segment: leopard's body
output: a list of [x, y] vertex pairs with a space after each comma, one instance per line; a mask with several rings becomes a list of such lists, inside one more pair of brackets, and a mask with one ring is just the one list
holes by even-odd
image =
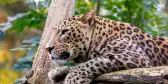
[[[125, 23], [117, 21], [106, 19], [101, 17], [95, 16], [95, 12], [91, 11], [85, 14], [81, 17], [77, 16], [72, 17], [61, 22], [56, 26], [54, 27], [55, 31], [51, 36], [49, 41], [46, 46], [50, 53], [53, 60], [57, 63], [61, 64], [67, 61], [70, 61], [78, 64], [77, 66], [71, 67], [69, 72], [66, 72], [67, 76], [65, 78], [64, 84], [87, 84], [91, 83], [92, 79], [99, 75], [110, 72], [120, 70], [130, 69], [134, 68], [151, 67], [164, 65], [168, 65], [168, 39], [166, 38], [155, 36], [151, 36], [139, 29], [135, 26], [129, 23]], [[49, 72], [49, 77], [56, 80], [58, 76], [55, 75], [55, 72], [51, 71], [53, 72]], [[59, 81], [54, 81], [57, 82]]]

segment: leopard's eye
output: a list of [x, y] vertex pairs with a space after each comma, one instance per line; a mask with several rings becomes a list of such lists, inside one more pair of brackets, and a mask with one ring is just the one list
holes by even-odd
[[70, 31], [70, 29], [62, 29], [60, 33], [60, 40], [65, 40], [68, 35], [68, 34]]
[[70, 30], [68, 29], [63, 29], [61, 33], [61, 35], [64, 34]]

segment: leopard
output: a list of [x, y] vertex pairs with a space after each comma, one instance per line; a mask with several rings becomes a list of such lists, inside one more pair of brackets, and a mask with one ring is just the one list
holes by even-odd
[[[68, 84], [89, 84], [98, 76], [103, 74], [121, 70], [126, 70], [136, 68], [148, 68], [152, 67], [168, 65], [168, 40], [166, 37], [158, 36], [152, 36], [130, 23], [123, 22], [101, 17], [102, 16], [96, 16], [96, 12], [93, 10], [91, 10], [80, 16], [73, 16], [66, 19], [58, 23], [54, 26], [50, 37], [46, 45], [46, 48], [52, 60], [58, 68], [52, 69], [48, 74], [49, 78], [55, 83]], [[67, 62], [71, 62], [75, 64], [75, 66], [63, 66]], [[63, 67], [63, 69], [59, 70], [60, 67]]]

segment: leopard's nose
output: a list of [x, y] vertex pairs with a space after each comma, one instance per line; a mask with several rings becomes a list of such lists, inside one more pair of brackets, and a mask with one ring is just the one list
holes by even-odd
[[46, 48], [49, 53], [51, 54], [51, 51], [55, 48], [53, 47], [55, 46]]
[[67, 59], [70, 57], [70, 53], [68, 51], [64, 51], [60, 53], [60, 58]]

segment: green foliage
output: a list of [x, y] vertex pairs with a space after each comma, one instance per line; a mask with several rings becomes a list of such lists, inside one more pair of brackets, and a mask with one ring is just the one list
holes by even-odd
[[73, 15], [78, 15], [86, 13], [88, 10], [94, 8], [94, 7], [96, 4], [96, 0], [91, 0], [91, 2], [87, 2], [86, 0], [77, 0], [75, 4], [76, 8], [75, 6], [74, 11], [75, 14]]
[[[102, 17], [109, 18], [113, 20], [115, 20], [125, 22], [132, 23], [141, 29], [146, 31], [147, 32], [152, 35], [155, 35], [168, 36], [168, 30], [167, 32], [168, 26], [168, 16], [163, 13], [163, 12], [158, 10], [158, 5], [162, 3], [161, 2], [160, 0], [103, 0], [105, 1], [99, 0], [101, 1], [100, 5], [101, 9], [100, 14]], [[76, 3], [76, 10], [81, 10], [83, 12], [78, 12], [76, 11], [75, 14], [82, 14], [90, 9], [95, 7], [90, 7], [84, 3], [84, 0], [78, 0]], [[98, 1], [92, 0], [90, 1], [95, 1], [91, 3], [94, 3]], [[94, 6], [96, 5], [91, 5]]]
[[75, 66], [75, 64], [71, 62], [67, 62], [63, 64], [65, 65], [63, 66]]
[[0, 6], [3, 5], [11, 3], [14, 3], [18, 1], [23, 1], [21, 0], [0, 0]]
[[[103, 16], [107, 18], [110, 18], [114, 20], [118, 20], [121, 21], [135, 24], [137, 26], [142, 29], [146, 28], [150, 28], [146, 25], [154, 23], [156, 18], [160, 18], [153, 12], [157, 11], [156, 5], [154, 1], [152, 0], [107, 0], [103, 2], [103, 5], [104, 9], [108, 11], [110, 13], [103, 15]], [[154, 0], [156, 1], [158, 0]]]
[[14, 70], [19, 71], [26, 71], [30, 69], [31, 69], [32, 64], [32, 60], [33, 58], [36, 54], [37, 48], [39, 44], [40, 38], [38, 37], [34, 37], [28, 40], [23, 40], [23, 43], [30, 44], [28, 45], [23, 45], [13, 49], [11, 49], [11, 51], [22, 50], [28, 50], [27, 54], [18, 60], [17, 62], [13, 67]]
[[6, 34], [6, 32], [2, 31], [0, 31], [0, 40], [3, 40]]
[[[24, 72], [30, 70], [32, 68], [33, 60], [34, 57], [37, 53], [38, 46], [40, 41], [40, 38], [38, 37], [34, 37], [32, 38], [27, 40], [23, 40], [23, 43], [28, 45], [24, 45], [11, 49], [11, 51], [22, 50], [20, 51], [27, 50], [28, 50], [27, 54], [18, 60], [17, 63], [14, 64], [13, 68], [15, 71]], [[20, 84], [20, 83], [23, 78], [18, 78], [14, 84]]]
[[13, 83], [15, 84], [21, 84], [22, 80], [24, 80], [24, 78], [19, 78], [16, 80], [17, 81]]
[[11, 30], [14, 30], [18, 32], [22, 32], [24, 28], [32, 28], [43, 29], [44, 25], [47, 15], [46, 13], [45, 15], [45, 9], [41, 8], [43, 9], [38, 9], [38, 11], [36, 10], [30, 10], [26, 15], [21, 18], [18, 19], [14, 22], [12, 27]]

